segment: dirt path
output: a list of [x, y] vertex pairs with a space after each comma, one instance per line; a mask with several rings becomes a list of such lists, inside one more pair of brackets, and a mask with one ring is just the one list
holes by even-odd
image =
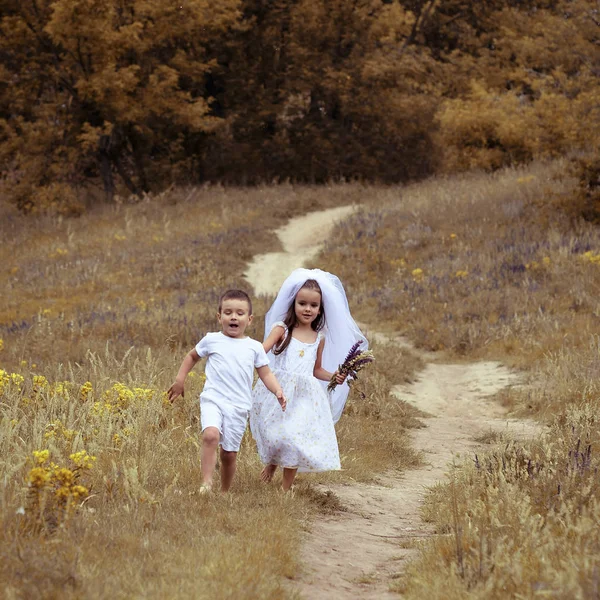
[[244, 277], [253, 285], [256, 294], [276, 294], [279, 288], [287, 276], [295, 269], [303, 266], [319, 252], [321, 243], [325, 240], [334, 223], [348, 215], [355, 209], [350, 206], [344, 206], [308, 214], [291, 220], [284, 226], [275, 232], [283, 245], [284, 251], [256, 256], [249, 265]]
[[[399, 475], [382, 475], [374, 485], [356, 484], [329, 486], [349, 509], [346, 513], [317, 519], [305, 538], [302, 550], [303, 571], [294, 583], [297, 590], [306, 598], [341, 600], [399, 598], [389, 588], [390, 580], [402, 573], [404, 564], [414, 553], [409, 543], [413, 538], [431, 535], [431, 530], [420, 518], [419, 509], [427, 488], [444, 479], [450, 463], [459, 455], [472, 455], [479, 446], [474, 439], [493, 430], [515, 437], [532, 435], [535, 430], [534, 424], [507, 418], [502, 407], [488, 397], [505, 387], [519, 383], [518, 376], [498, 363], [442, 364], [436, 355], [417, 352], [404, 337], [391, 340], [365, 326], [364, 331], [368, 339], [383, 338], [418, 354], [428, 363], [415, 383], [394, 387], [393, 394], [431, 415], [425, 422], [427, 426], [412, 433], [413, 446], [423, 452], [425, 466]], [[324, 240], [334, 221], [348, 215], [352, 207], [310, 214], [291, 221], [277, 232], [287, 252], [258, 256], [249, 268], [246, 276], [258, 293], [274, 293], [292, 269], [302, 265], [318, 251], [318, 242]]]

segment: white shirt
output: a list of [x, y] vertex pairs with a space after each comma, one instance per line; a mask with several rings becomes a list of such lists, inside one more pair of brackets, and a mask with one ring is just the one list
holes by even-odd
[[221, 332], [213, 332], [205, 335], [196, 346], [196, 351], [201, 358], [208, 357], [205, 369], [206, 379], [203, 390], [200, 397], [202, 401], [211, 401], [217, 404], [227, 403], [240, 408], [250, 410], [252, 405], [252, 389], [254, 369], [267, 365], [269, 361], [264, 350], [262, 343], [248, 337], [240, 338], [233, 338], [225, 335]]

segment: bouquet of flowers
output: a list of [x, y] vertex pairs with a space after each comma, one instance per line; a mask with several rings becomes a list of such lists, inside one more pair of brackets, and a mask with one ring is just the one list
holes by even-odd
[[[374, 355], [370, 350], [359, 352], [359, 347], [362, 343], [362, 339], [354, 344], [348, 353], [344, 361], [338, 368], [337, 372], [346, 376], [348, 382], [356, 380], [358, 371], [368, 364], [374, 361]], [[337, 385], [335, 373], [331, 379], [327, 387], [328, 392], [333, 391]]]

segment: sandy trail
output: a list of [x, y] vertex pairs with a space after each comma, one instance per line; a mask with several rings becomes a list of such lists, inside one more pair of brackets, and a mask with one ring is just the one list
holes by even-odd
[[[530, 436], [536, 432], [534, 423], [507, 418], [504, 409], [489, 397], [507, 386], [519, 384], [518, 376], [499, 363], [440, 364], [438, 355], [416, 351], [405, 338], [388, 339], [385, 335], [364, 327], [367, 338], [385, 340], [418, 354], [428, 363], [415, 382], [393, 388], [394, 395], [431, 415], [424, 420], [426, 427], [412, 432], [412, 444], [423, 453], [425, 467], [402, 473], [381, 475], [376, 485], [353, 484], [329, 486], [350, 510], [338, 515], [318, 518], [305, 538], [302, 549], [303, 570], [292, 584], [306, 598], [341, 600], [399, 598], [398, 594], [389, 591], [390, 582], [402, 573], [407, 560], [414, 556], [415, 550], [410, 548], [410, 539], [432, 535], [430, 527], [421, 520], [419, 510], [427, 488], [444, 479], [452, 461], [461, 456], [472, 456], [479, 446], [474, 439], [491, 430], [505, 433], [512, 437]], [[258, 293], [275, 293], [288, 274], [318, 252], [318, 244], [325, 239], [333, 223], [351, 212], [352, 206], [313, 214], [289, 221], [285, 227], [277, 231], [286, 251], [258, 256], [249, 267], [246, 276]]]
[[249, 265], [244, 277], [253, 285], [256, 294], [276, 294], [279, 288], [287, 276], [295, 269], [303, 266], [319, 252], [321, 243], [325, 240], [334, 223], [342, 219], [354, 210], [350, 205], [311, 213], [291, 220], [284, 226], [275, 232], [284, 247], [284, 252], [275, 252], [256, 256]]

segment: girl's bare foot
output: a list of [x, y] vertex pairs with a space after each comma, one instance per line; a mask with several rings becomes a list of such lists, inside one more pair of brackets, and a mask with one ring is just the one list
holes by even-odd
[[270, 464], [266, 466], [265, 466], [261, 472], [260, 478], [262, 482], [269, 483], [272, 479], [273, 477], [277, 467], [277, 465]]

